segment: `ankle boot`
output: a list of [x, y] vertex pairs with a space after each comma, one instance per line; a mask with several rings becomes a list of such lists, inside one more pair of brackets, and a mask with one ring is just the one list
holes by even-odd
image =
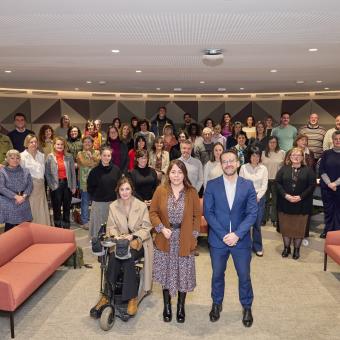
[[163, 289], [163, 300], [164, 304], [163, 315], [163, 321], [166, 322], [171, 322], [172, 318], [171, 302], [171, 298], [169, 292], [169, 290], [165, 289]]
[[178, 296], [177, 311], [176, 318], [178, 323], [184, 323], [185, 321], [185, 304], [186, 292], [178, 292]]
[[284, 247], [284, 249], [282, 253], [282, 257], [284, 257], [284, 258], [289, 256], [290, 253], [291, 255], [291, 248], [289, 247]]
[[292, 258], [296, 260], [299, 259], [300, 255], [300, 248], [294, 248], [294, 250]]

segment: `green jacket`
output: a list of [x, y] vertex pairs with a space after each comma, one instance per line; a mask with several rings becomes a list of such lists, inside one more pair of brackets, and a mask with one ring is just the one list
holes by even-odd
[[13, 146], [11, 141], [9, 137], [5, 135], [0, 133], [0, 163], [1, 165], [4, 161], [6, 156], [7, 151], [13, 149]]

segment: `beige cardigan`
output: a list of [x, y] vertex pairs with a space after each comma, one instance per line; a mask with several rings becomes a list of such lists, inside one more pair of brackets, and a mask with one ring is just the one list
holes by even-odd
[[139, 237], [143, 241], [144, 255], [144, 283], [143, 287], [146, 292], [151, 290], [152, 286], [152, 274], [153, 252], [153, 244], [150, 232], [151, 226], [148, 209], [145, 203], [134, 197], [132, 199], [131, 208], [128, 216], [126, 216], [122, 200], [118, 199], [109, 205], [109, 215], [107, 223], [107, 232], [112, 236], [119, 236], [123, 234], [128, 234], [130, 229], [132, 235]]

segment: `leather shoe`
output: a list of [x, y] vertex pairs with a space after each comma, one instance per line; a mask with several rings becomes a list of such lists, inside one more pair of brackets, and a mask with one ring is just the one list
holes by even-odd
[[257, 251], [255, 252], [256, 256], [261, 257], [263, 257], [263, 251]]
[[327, 233], [326, 232], [322, 232], [320, 235], [320, 238], [325, 239], [327, 235]]
[[243, 317], [242, 322], [245, 327], [251, 327], [253, 323], [253, 318], [252, 313], [250, 308], [244, 308], [243, 313]]
[[300, 257], [300, 249], [298, 248], [294, 248], [293, 254], [292, 258], [295, 260], [299, 259]]
[[213, 303], [212, 306], [212, 308], [209, 314], [210, 320], [211, 322], [215, 322], [219, 320], [220, 316], [220, 312], [222, 311], [222, 306], [221, 304], [217, 304]]
[[130, 314], [128, 315], [132, 316], [136, 315], [138, 307], [138, 302], [137, 298], [133, 298], [128, 301], [127, 314]]
[[289, 256], [290, 253], [291, 255], [291, 248], [289, 247], [284, 247], [284, 250], [282, 252], [282, 257], [283, 257], [285, 258]]

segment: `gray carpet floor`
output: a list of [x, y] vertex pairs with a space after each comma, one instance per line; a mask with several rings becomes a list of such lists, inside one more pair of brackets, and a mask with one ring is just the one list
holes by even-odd
[[[186, 306], [186, 323], [178, 324], [175, 319], [167, 324], [162, 321], [162, 289], [155, 283], [152, 293], [141, 302], [138, 314], [126, 323], [117, 318], [111, 331], [105, 332], [100, 329], [98, 321], [89, 317], [89, 310], [97, 302], [99, 289], [100, 270], [95, 258], [91, 255], [85, 230], [76, 229], [78, 244], [84, 248], [86, 262], [94, 264], [92, 269], [76, 269], [62, 267], [29, 298], [18, 310], [15, 315], [16, 339], [163, 339], [340, 339], [340, 268], [330, 260], [328, 272], [323, 272], [323, 240], [318, 239], [318, 233], [321, 229], [320, 220], [314, 219], [309, 245], [301, 248], [301, 259], [297, 261], [281, 258], [282, 246], [280, 236], [271, 226], [263, 227], [264, 249], [264, 258], [252, 257], [252, 279], [255, 298], [253, 306], [254, 326], [246, 330], [241, 321], [241, 309], [238, 299], [237, 277], [231, 258], [227, 269], [225, 297], [221, 317], [217, 323], [210, 323], [208, 315], [211, 307], [210, 290], [211, 266], [205, 238], [200, 241], [200, 256], [196, 257], [197, 287], [193, 293], [188, 294]], [[9, 320], [5, 314], [0, 314], [0, 339], [10, 339]], [[173, 310], [175, 306], [177, 301], [173, 301]]]

